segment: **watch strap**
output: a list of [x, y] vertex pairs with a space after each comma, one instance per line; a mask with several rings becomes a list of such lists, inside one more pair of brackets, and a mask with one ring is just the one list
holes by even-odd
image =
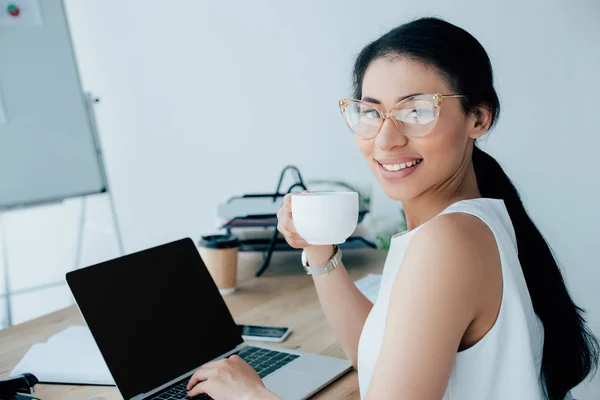
[[302, 264], [307, 274], [310, 275], [316, 276], [329, 274], [332, 271], [338, 266], [341, 261], [342, 257], [341, 249], [337, 245], [333, 245], [333, 254], [327, 262], [323, 264], [313, 266], [309, 266], [307, 257], [305, 252], [303, 249], [301, 258], [302, 260]]

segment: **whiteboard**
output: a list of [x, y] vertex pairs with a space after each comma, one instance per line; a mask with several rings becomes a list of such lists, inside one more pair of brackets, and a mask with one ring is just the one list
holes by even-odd
[[[37, 24], [22, 26], [0, 26], [0, 106], [3, 117], [0, 121], [0, 210], [60, 201], [72, 197], [104, 192], [107, 187], [102, 159], [86, 96], [81, 85], [64, 6], [62, 0], [15, 0], [10, 3], [23, 4], [25, 17], [29, 7], [37, 4], [40, 19]], [[5, 12], [6, 1], [0, 0], [0, 12]]]

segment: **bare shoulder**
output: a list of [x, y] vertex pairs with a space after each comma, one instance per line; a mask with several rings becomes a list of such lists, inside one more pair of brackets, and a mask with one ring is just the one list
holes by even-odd
[[487, 273], [491, 269], [497, 269], [499, 259], [496, 241], [492, 232], [485, 222], [472, 215], [460, 212], [445, 214], [438, 216], [425, 225], [416, 233], [412, 239], [403, 262], [409, 270], [413, 266], [419, 269], [419, 274], [435, 273], [439, 278], [446, 278], [452, 281], [460, 280], [464, 284], [479, 285], [482, 279], [486, 279]]
[[496, 244], [494, 236], [487, 224], [475, 216], [466, 213], [456, 212], [438, 216], [422, 227], [414, 236], [411, 242], [410, 246], [416, 250], [422, 248], [427, 248], [429, 251], [437, 249], [442, 250], [446, 249], [458, 253], [468, 253], [475, 249], [479, 249], [483, 246], [487, 251], [496, 249]]
[[438, 241], [440, 245], [448, 244], [464, 246], [485, 244], [489, 239], [493, 239], [493, 235], [487, 224], [477, 217], [463, 212], [455, 212], [437, 216], [422, 227], [415, 235], [413, 242], [420, 242], [432, 240]]

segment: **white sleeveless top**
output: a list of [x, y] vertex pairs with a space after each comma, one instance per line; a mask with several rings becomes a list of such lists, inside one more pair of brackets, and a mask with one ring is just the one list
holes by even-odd
[[[534, 311], [518, 257], [515, 233], [508, 213], [502, 200], [482, 198], [456, 202], [439, 214], [459, 212], [470, 214], [485, 222], [494, 235], [500, 253], [503, 283], [503, 290], [500, 311], [494, 326], [480, 341], [470, 348], [457, 353], [447, 388], [443, 400], [535, 400], [544, 398], [539, 376], [543, 349], [543, 327]], [[383, 272], [378, 297], [366, 321], [361, 334], [358, 351], [358, 374], [361, 398], [365, 397], [375, 368], [383, 339], [391, 290], [399, 267], [413, 235], [419, 228], [393, 237]]]

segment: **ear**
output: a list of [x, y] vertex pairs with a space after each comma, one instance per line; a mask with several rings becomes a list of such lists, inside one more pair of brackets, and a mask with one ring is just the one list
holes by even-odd
[[484, 135], [489, 129], [491, 125], [492, 119], [492, 112], [490, 108], [485, 106], [481, 106], [473, 110], [469, 118], [469, 138], [476, 139]]

